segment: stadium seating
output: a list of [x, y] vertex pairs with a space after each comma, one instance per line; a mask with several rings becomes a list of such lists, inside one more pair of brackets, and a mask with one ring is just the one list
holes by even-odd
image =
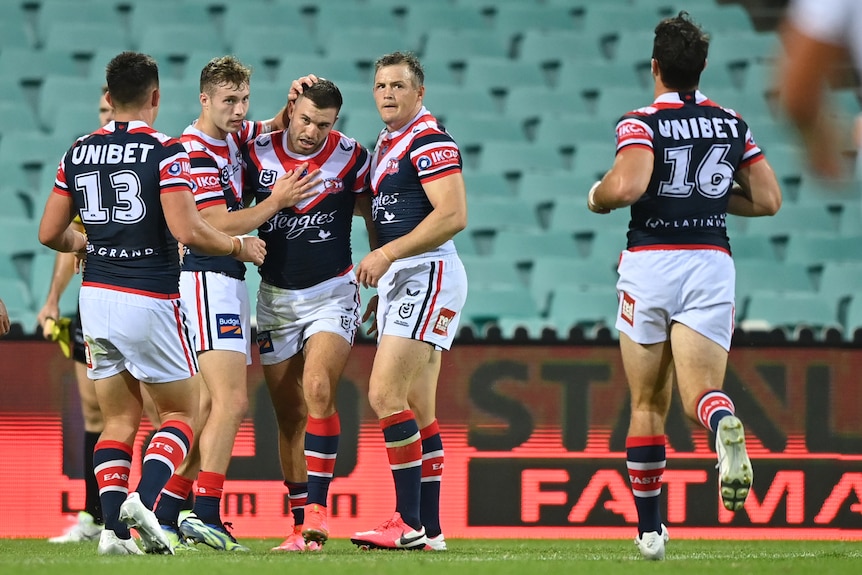
[[618, 306], [615, 288], [611, 285], [603, 288], [585, 289], [568, 286], [559, 287], [554, 291], [549, 311], [549, 318], [560, 333], [566, 333], [571, 327], [582, 327], [587, 333], [592, 332], [601, 327], [606, 327], [616, 333], [615, 324]]
[[802, 327], [808, 327], [819, 333], [828, 328], [840, 328], [836, 303], [827, 300], [815, 293], [773, 293], [755, 292], [750, 298], [743, 318], [740, 323], [741, 327], [748, 330], [779, 328], [792, 334]]

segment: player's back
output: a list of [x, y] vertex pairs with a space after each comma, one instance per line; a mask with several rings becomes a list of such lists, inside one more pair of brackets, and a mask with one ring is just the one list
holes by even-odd
[[629, 247], [659, 243], [682, 244], [709, 244], [727, 247], [725, 218], [734, 175], [739, 168], [761, 157], [762, 153], [753, 140], [746, 123], [733, 111], [721, 107], [698, 92], [674, 92], [661, 95], [653, 105], [625, 115], [617, 127], [618, 152], [630, 145], [651, 147], [654, 155], [653, 171], [646, 193], [631, 207], [632, 221], [629, 234]]
[[93, 134], [80, 138], [64, 156], [55, 186], [71, 194], [88, 236], [88, 251], [83, 280], [87, 284], [154, 294], [175, 294], [178, 289], [179, 263], [176, 241], [168, 229], [160, 199], [162, 193], [191, 191], [188, 156], [179, 141], [158, 133], [144, 123], [137, 122], [113, 122]]

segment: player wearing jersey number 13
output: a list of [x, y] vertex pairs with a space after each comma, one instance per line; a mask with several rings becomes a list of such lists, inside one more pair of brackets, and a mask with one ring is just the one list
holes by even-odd
[[620, 300], [616, 326], [620, 332], [620, 346], [631, 397], [631, 416], [627, 440], [627, 465], [638, 514], [637, 547], [646, 559], [664, 559], [667, 530], [662, 521], [659, 501], [665, 462], [665, 425], [675, 378], [686, 415], [715, 433], [721, 498], [725, 507], [735, 512], [743, 507], [754, 477], [746, 451], [743, 426], [734, 413], [734, 403], [722, 390], [733, 326], [735, 272], [725, 225], [726, 214], [755, 217], [774, 215], [781, 205], [781, 192], [775, 176], [742, 117], [710, 100], [698, 90], [710, 39], [684, 12], [660, 22], [655, 30], [651, 67], [656, 90], [654, 103], [624, 115], [617, 125], [617, 154], [611, 170], [589, 190], [587, 202], [590, 211], [600, 213], [631, 206], [631, 218], [627, 248], [620, 259], [617, 289]]
[[[130, 526], [137, 529], [148, 553], [174, 553], [151, 510], [161, 489], [185, 457], [194, 437], [192, 430], [198, 407], [198, 370], [191, 327], [178, 291], [180, 269], [177, 241], [210, 255], [228, 255], [260, 265], [266, 253], [263, 241], [257, 238], [238, 239], [218, 231], [201, 218], [193, 200], [188, 155], [180, 142], [150, 128], [158, 114], [160, 98], [158, 66], [149, 55], [125, 51], [111, 60], [106, 69], [109, 102], [115, 111], [114, 120], [95, 133], [78, 139], [60, 161], [54, 187], [47, 201], [39, 228], [39, 240], [56, 251], [83, 253], [87, 258], [79, 299], [89, 377], [94, 380], [97, 399], [104, 418], [104, 429], [93, 453], [105, 524], [98, 547], [99, 554], [135, 554], [141, 552], [131, 539]], [[139, 426], [143, 404], [137, 380], [145, 385], [160, 416], [161, 426], [146, 450], [140, 481], [134, 493], [128, 494], [133, 442]], [[68, 226], [76, 212], [80, 216], [88, 236]]]

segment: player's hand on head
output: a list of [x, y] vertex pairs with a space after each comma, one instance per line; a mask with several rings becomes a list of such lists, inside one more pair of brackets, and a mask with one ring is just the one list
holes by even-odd
[[270, 196], [279, 203], [280, 208], [292, 207], [303, 201], [320, 193], [316, 188], [321, 181], [319, 168], [308, 172], [308, 162], [302, 164], [295, 169], [286, 173], [275, 181]]
[[262, 265], [266, 254], [266, 246], [265, 241], [255, 236], [246, 235], [241, 236], [242, 246], [239, 253], [235, 258], [241, 261], [250, 262], [258, 266]]
[[291, 102], [295, 101], [299, 95], [303, 93], [305, 88], [312, 85], [318, 81], [318, 77], [312, 73], [294, 80], [291, 84], [288, 96], [288, 101]]

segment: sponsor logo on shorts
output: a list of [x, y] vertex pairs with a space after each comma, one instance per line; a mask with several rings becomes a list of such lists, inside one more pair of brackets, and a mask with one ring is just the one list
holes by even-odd
[[399, 308], [398, 313], [401, 318], [405, 319], [409, 318], [412, 314], [415, 307], [413, 303], [402, 303]]
[[622, 302], [620, 315], [622, 319], [629, 323], [630, 325], [634, 326], [635, 301], [627, 292], [622, 292]]
[[420, 292], [420, 290], [419, 289], [413, 290], [406, 288], [406, 292], [408, 296], [414, 297], [418, 295]]
[[448, 327], [452, 320], [455, 316], [456, 312], [443, 307], [439, 313], [436, 321], [432, 330], [436, 334], [443, 336], [448, 336]]
[[84, 343], [84, 350], [85, 360], [86, 364], [89, 369], [93, 369], [92, 355], [90, 349], [89, 344], [86, 340]]
[[352, 330], [355, 323], [353, 318], [349, 316], [341, 316], [341, 326], [343, 330], [348, 331]]
[[216, 319], [218, 331], [218, 338], [223, 339], [227, 338], [242, 339], [243, 337], [242, 324], [238, 314], [216, 314]]
[[267, 331], [262, 332], [258, 332], [256, 339], [258, 346], [260, 355], [261, 354], [274, 352], [274, 348], [271, 336], [271, 332]]

